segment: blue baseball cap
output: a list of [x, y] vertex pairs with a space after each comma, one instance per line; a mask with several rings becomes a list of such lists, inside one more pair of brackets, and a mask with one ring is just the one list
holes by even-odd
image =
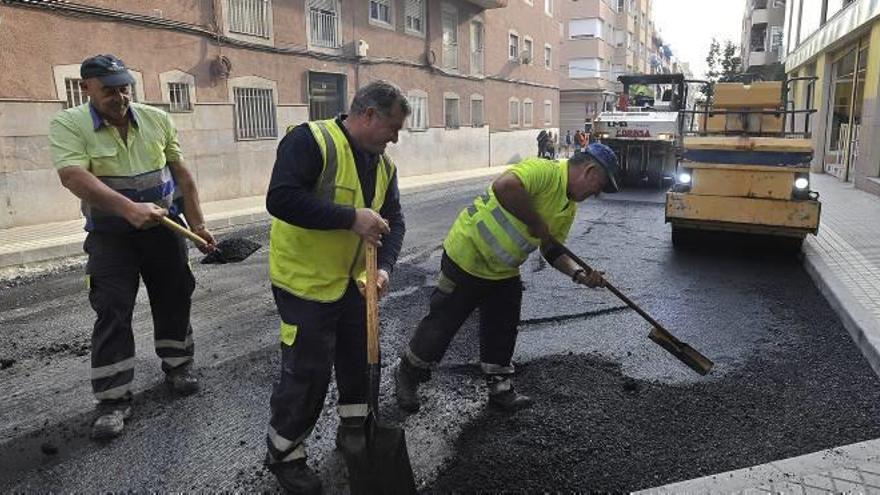
[[611, 148], [606, 145], [599, 143], [592, 143], [586, 147], [585, 153], [595, 160], [605, 171], [608, 179], [606, 185], [602, 191], [606, 193], [615, 193], [620, 191], [619, 186], [616, 178], [619, 172], [619, 168], [617, 156]]
[[82, 79], [99, 78], [104, 86], [113, 87], [123, 86], [133, 84], [136, 82], [122, 60], [112, 55], [107, 54], [105, 55], [98, 55], [88, 58], [82, 62], [80, 72]]

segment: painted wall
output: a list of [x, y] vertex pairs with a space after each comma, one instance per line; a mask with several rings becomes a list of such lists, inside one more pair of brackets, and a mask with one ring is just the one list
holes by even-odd
[[[529, 157], [533, 157], [537, 155], [537, 136], [540, 130], [536, 129], [523, 130], [504, 132], [492, 132], [490, 142], [490, 162], [491, 166], [500, 166], [515, 163]], [[558, 128], [547, 128], [556, 135], [558, 132]]]
[[[61, 108], [61, 102], [36, 103], [0, 101], [0, 207], [0, 229], [28, 225], [69, 220], [79, 218], [79, 201], [62, 186], [51, 161], [47, 132], [48, 123]], [[199, 187], [201, 200], [205, 202], [264, 194], [266, 190], [274, 161], [278, 140], [234, 141], [233, 106], [229, 104], [196, 105], [194, 112], [170, 114], [178, 127], [185, 161], [194, 173]], [[277, 111], [279, 126], [283, 129], [285, 122], [298, 123], [307, 120], [307, 108], [302, 105], [281, 105]]]
[[398, 176], [403, 177], [471, 169], [489, 166], [489, 127], [475, 128], [464, 128], [449, 130], [441, 128], [431, 128], [425, 131], [414, 132], [406, 131], [400, 132], [399, 143], [390, 145], [387, 150], [398, 168]]

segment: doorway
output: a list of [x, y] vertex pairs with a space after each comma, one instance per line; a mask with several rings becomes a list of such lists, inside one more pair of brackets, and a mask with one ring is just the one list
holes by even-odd
[[309, 72], [308, 87], [309, 113], [309, 119], [313, 121], [333, 118], [345, 111], [346, 76], [342, 74]]

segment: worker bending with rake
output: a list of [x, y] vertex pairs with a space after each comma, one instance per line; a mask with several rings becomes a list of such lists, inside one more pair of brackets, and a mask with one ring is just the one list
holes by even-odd
[[321, 493], [321, 480], [307, 465], [303, 443], [315, 425], [322, 411], [333, 368], [339, 393], [338, 408], [341, 423], [362, 424], [367, 413], [368, 375], [366, 341], [366, 305], [356, 283], [365, 276], [364, 242], [378, 246], [378, 293], [386, 291], [390, 274], [400, 252], [406, 226], [401, 211], [395, 166], [384, 152], [388, 142], [395, 142], [411, 107], [397, 86], [378, 80], [359, 89], [350, 106], [350, 115], [298, 125], [280, 142], [267, 196], [267, 208], [273, 219], [270, 236], [270, 275], [273, 293], [281, 319], [281, 373], [271, 395], [271, 416], [268, 430], [266, 463], [284, 489], [292, 493]]
[[527, 159], [514, 166], [494, 181], [487, 191], [461, 212], [445, 238], [439, 280], [431, 297], [429, 313], [419, 324], [412, 339], [402, 352], [395, 379], [398, 406], [413, 413], [419, 409], [418, 385], [430, 378], [432, 368], [439, 363], [457, 331], [475, 309], [480, 309], [480, 362], [487, 382], [490, 405], [510, 412], [532, 405], [532, 399], [515, 391], [511, 379], [514, 369], [511, 363], [519, 325], [522, 288], [519, 269], [531, 252], [540, 246], [542, 254], [550, 264], [576, 282], [589, 287], [600, 287], [604, 283], [600, 272], [588, 273], [565, 254], [556, 242], [565, 242], [576, 213], [577, 203], [602, 192], [617, 192], [617, 158], [608, 146], [596, 143], [569, 159], [558, 162], [539, 158]]

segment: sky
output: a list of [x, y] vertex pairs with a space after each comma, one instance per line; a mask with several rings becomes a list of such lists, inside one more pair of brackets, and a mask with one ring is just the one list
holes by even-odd
[[710, 43], [713, 36], [721, 41], [729, 38], [739, 48], [741, 36], [742, 22], [746, 0], [653, 0], [653, 10], [655, 23], [665, 44], [669, 45], [678, 61], [689, 62], [694, 77], [704, 77], [707, 69], [705, 59], [708, 53]]

